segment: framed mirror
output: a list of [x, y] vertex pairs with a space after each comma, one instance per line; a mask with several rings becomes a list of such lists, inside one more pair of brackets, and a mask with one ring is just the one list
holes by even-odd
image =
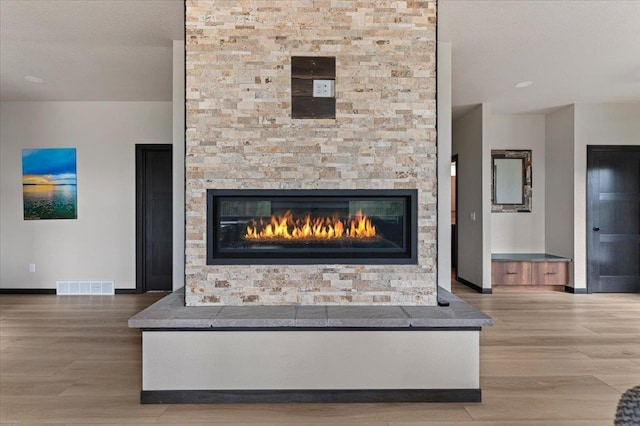
[[491, 150], [492, 162], [492, 201], [491, 212], [531, 212], [532, 184], [531, 162], [532, 154], [532, 150]]

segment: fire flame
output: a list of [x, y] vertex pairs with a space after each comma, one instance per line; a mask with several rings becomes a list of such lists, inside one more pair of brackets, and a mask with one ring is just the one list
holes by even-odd
[[254, 221], [246, 229], [245, 238], [258, 240], [269, 239], [279, 239], [294, 240], [315, 239], [366, 238], [376, 237], [376, 228], [372, 225], [371, 220], [358, 211], [355, 216], [343, 221], [336, 215], [330, 218], [313, 218], [309, 215], [301, 219], [296, 219], [291, 212], [287, 211], [283, 216], [271, 216], [270, 223], [265, 223], [261, 218], [258, 224]]

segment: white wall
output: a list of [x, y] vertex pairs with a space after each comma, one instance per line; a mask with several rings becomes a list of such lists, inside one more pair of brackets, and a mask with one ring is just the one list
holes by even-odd
[[[56, 280], [115, 280], [116, 289], [135, 289], [135, 143], [172, 143], [172, 102], [5, 102], [0, 105], [0, 288], [54, 289]], [[77, 174], [78, 220], [24, 221], [22, 211], [21, 149], [44, 147], [75, 147], [77, 151]], [[28, 263], [36, 263], [36, 273], [28, 273]]]
[[[458, 155], [457, 179], [458, 183], [458, 254], [457, 273], [459, 277], [481, 287], [485, 286], [490, 287], [490, 280], [485, 280], [483, 262], [484, 258], [483, 221], [483, 116], [484, 105], [479, 105], [458, 119], [454, 120], [452, 128], [452, 153]], [[475, 213], [475, 220], [470, 216]]]
[[174, 40], [173, 45], [173, 157], [173, 235], [173, 277], [172, 282], [174, 291], [184, 286], [185, 272], [185, 205], [184, 201], [185, 187], [185, 139], [185, 55], [184, 40]]
[[575, 183], [574, 188], [574, 209], [575, 213], [574, 230], [574, 288], [586, 288], [586, 187], [587, 145], [640, 145], [640, 103], [630, 103], [628, 104], [599, 104], [595, 105], [575, 104], [575, 138], [574, 161], [575, 165], [574, 174]]
[[481, 218], [482, 222], [482, 275], [483, 279], [482, 284], [483, 289], [491, 288], [491, 234], [491, 230], [493, 225], [491, 219], [491, 193], [492, 189], [491, 185], [492, 179], [491, 150], [490, 145], [485, 141], [489, 141], [490, 127], [490, 118], [492, 114], [490, 105], [486, 103], [482, 103], [482, 154], [481, 158], [482, 164], [482, 213]]
[[[545, 171], [546, 175], [545, 212], [545, 252], [548, 253], [573, 259], [574, 255], [574, 171], [574, 106], [571, 105], [546, 115], [545, 127], [546, 143], [545, 157], [546, 161]], [[573, 285], [573, 263], [570, 263], [570, 285]]]
[[[453, 122], [453, 154], [459, 154], [458, 177], [459, 192], [458, 223], [460, 239], [458, 273], [460, 277], [477, 285], [483, 282], [483, 288], [490, 288], [490, 252], [543, 252], [573, 258], [571, 284], [577, 289], [586, 289], [586, 161], [587, 145], [640, 145], [640, 103], [624, 104], [579, 104], [566, 107], [546, 115], [525, 115], [519, 116], [491, 115], [489, 106], [485, 104], [475, 108], [469, 113]], [[490, 202], [491, 178], [490, 149], [532, 149], [533, 175], [533, 212], [525, 214], [487, 213]], [[476, 216], [477, 222], [470, 221], [469, 215], [474, 209], [485, 213]], [[482, 223], [482, 216], [492, 218]], [[485, 238], [488, 233], [492, 236], [490, 242]]]
[[438, 43], [437, 60], [437, 91], [438, 95], [437, 104], [437, 133], [438, 167], [438, 286], [451, 291], [451, 213], [450, 208], [451, 190], [450, 164], [451, 154], [452, 88], [451, 71], [451, 43]]
[[[489, 115], [488, 137], [484, 141], [489, 147], [489, 151], [499, 149], [532, 150], [532, 208], [530, 213], [490, 213], [491, 227], [491, 253], [541, 253], [545, 251], [545, 126], [545, 115]], [[489, 180], [491, 171], [491, 164], [489, 164]], [[491, 194], [489, 194], [489, 208]]]

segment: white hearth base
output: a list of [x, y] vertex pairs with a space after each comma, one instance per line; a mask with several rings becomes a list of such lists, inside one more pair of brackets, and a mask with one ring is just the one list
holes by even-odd
[[149, 331], [143, 333], [143, 390], [236, 390], [249, 389], [262, 390], [287, 389], [479, 389], [479, 331], [315, 331]]
[[298, 307], [212, 308], [175, 308], [176, 301], [168, 299], [132, 318], [129, 326], [142, 328], [143, 376], [141, 399], [142, 403], [353, 402], [477, 402], [481, 400], [479, 381], [479, 335], [482, 326], [491, 325], [490, 318], [449, 294], [451, 306], [419, 308], [413, 307], [357, 307], [327, 309]]

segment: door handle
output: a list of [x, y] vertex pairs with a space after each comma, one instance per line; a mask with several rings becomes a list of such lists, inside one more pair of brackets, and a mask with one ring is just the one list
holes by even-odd
[[600, 227], [596, 226], [594, 226], [593, 229], [593, 231], [597, 231], [596, 232], [600, 231]]

